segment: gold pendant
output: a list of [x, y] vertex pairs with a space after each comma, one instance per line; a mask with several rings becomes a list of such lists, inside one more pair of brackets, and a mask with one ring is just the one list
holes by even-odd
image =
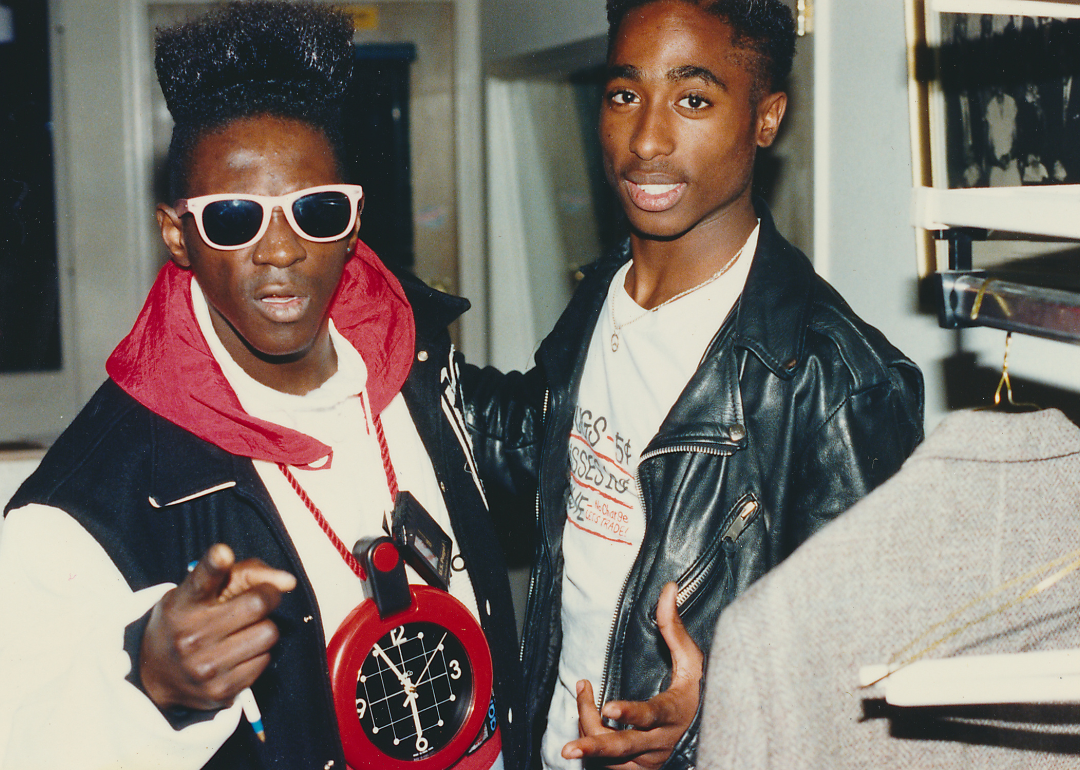
[[611, 349], [614, 353], [618, 350], [619, 346], [619, 341], [618, 332], [613, 332], [611, 339]]

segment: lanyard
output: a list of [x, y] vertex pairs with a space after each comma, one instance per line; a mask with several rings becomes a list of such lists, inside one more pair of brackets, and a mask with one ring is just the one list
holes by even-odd
[[[311, 513], [320, 527], [353, 572], [362, 580], [366, 580], [366, 572], [345, 544], [333, 530], [320, 510], [314, 503], [286, 464], [278, 463], [278, 467]], [[392, 501], [396, 501], [399, 491], [396, 474], [392, 464], [380, 415], [375, 415], [372, 419], [379, 444], [383, 464]], [[364, 403], [362, 393], [360, 403]]]

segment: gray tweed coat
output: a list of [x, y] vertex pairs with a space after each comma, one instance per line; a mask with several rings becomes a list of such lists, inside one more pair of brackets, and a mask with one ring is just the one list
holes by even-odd
[[[1080, 707], [1061, 705], [903, 708], [887, 705], [878, 688], [859, 689], [859, 667], [883, 662], [952, 611], [1010, 579], [1080, 547], [1080, 431], [1057, 410], [1019, 414], [961, 412], [946, 419], [893, 478], [801, 546], [788, 560], [763, 578], [722, 614], [709, 658], [698, 768], [1015, 768], [1080, 767]], [[931, 657], [1080, 647], [1080, 569], [1049, 590], [955, 636], [932, 651]], [[965, 613], [969, 619], [1014, 592]]]

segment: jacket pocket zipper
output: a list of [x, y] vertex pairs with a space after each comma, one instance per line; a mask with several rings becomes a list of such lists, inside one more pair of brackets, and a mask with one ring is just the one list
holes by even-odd
[[[721, 542], [734, 542], [756, 516], [760, 508], [758, 500], [753, 493], [749, 493], [736, 504], [737, 513], [733, 521], [726, 527], [721, 536]], [[675, 605], [681, 610], [686, 603], [697, 590], [710, 576], [718, 562], [714, 559], [687, 582], [679, 586]]]

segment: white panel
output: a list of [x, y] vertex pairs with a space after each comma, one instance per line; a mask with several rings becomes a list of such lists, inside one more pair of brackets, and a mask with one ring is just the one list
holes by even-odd
[[1041, 0], [931, 0], [930, 5], [933, 11], [941, 13], [959, 13], [1072, 18], [1080, 18], [1080, 3], [1075, 0], [1063, 0], [1059, 3]]
[[944, 226], [964, 226], [993, 230], [1069, 238], [1080, 238], [1080, 218], [1077, 214], [1080, 204], [1080, 185], [1044, 185], [1040, 186], [958, 189], [916, 188], [913, 192], [913, 225], [928, 229], [940, 229]]
[[515, 134], [513, 84], [492, 79], [487, 86], [488, 191], [488, 227], [490, 340], [489, 338], [490, 363], [503, 370], [527, 368], [530, 353], [537, 341], [532, 309], [530, 279], [518, 152], [519, 141]]

